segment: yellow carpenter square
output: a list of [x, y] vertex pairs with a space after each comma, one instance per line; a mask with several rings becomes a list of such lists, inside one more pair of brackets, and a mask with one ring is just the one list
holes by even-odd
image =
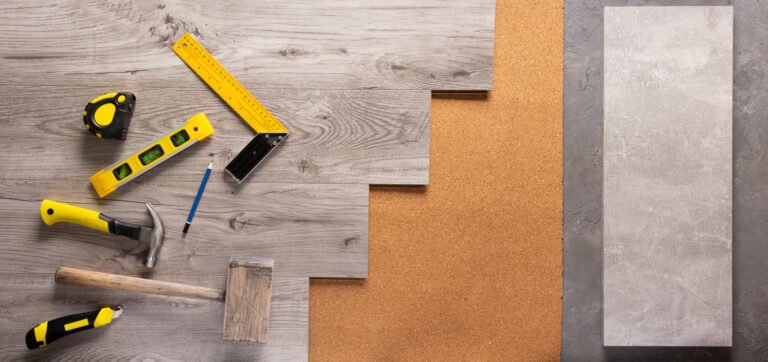
[[173, 131], [126, 159], [118, 162], [92, 175], [90, 180], [99, 197], [105, 197], [123, 185], [164, 161], [199, 141], [203, 140], [215, 132], [205, 114], [201, 113], [189, 119], [184, 126]]
[[185, 33], [172, 48], [175, 53], [216, 93], [247, 123], [258, 133], [225, 167], [225, 172], [232, 176], [237, 182], [241, 182], [256, 169], [261, 162], [288, 137], [288, 130], [225, 69], [216, 60], [212, 55], [189, 34]]
[[172, 48], [175, 53], [250, 126], [258, 133], [288, 133], [287, 129], [244, 87], [201, 45], [187, 32], [180, 39]]

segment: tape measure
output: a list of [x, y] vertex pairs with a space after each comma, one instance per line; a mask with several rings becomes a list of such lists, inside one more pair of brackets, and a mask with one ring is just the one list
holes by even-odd
[[204, 139], [213, 134], [214, 130], [204, 113], [200, 113], [189, 119], [184, 126], [175, 130], [133, 155], [106, 168], [99, 171], [89, 178], [99, 197], [104, 197], [113, 192], [118, 188], [192, 145]]
[[239, 154], [226, 166], [225, 171], [239, 182], [243, 181], [272, 151], [284, 141], [288, 134], [288, 130], [249, 92], [201, 45], [194, 38], [191, 34], [185, 33], [172, 48], [175, 53], [216, 93], [254, 130], [258, 133]]
[[126, 92], [118, 92], [101, 95], [89, 102], [85, 107], [83, 114], [83, 119], [86, 129], [92, 134], [100, 138], [107, 139], [118, 139], [124, 141], [126, 138], [132, 115], [136, 99], [134, 94]]

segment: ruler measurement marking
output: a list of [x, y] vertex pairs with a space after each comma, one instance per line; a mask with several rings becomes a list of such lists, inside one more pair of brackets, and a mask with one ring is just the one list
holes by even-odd
[[[227, 103], [253, 128], [258, 132], [274, 132], [270, 129], [279, 128], [285, 129], [267, 110], [222, 66], [203, 48], [192, 43], [190, 37], [185, 34], [182, 38], [182, 43], [175, 46], [177, 50], [180, 48], [184, 50], [187, 56], [182, 56], [181, 52], [176, 52], [181, 56], [183, 60], [188, 60], [195, 63], [197, 67], [192, 69], [202, 77], [207, 77], [207, 80], [215, 80], [219, 88], [213, 87], [222, 98]], [[224, 88], [225, 83], [231, 87], [231, 92]], [[233, 97], [232, 92], [240, 95], [239, 99]], [[226, 96], [222, 95], [226, 92]]]
[[[193, 72], [231, 108], [234, 112], [254, 130], [257, 134], [247, 146], [234, 157], [224, 170], [240, 183], [257, 168], [265, 158], [269, 156], [276, 147], [281, 144], [288, 134], [288, 130], [234, 77], [200, 44], [189, 33], [185, 33], [173, 46], [173, 50]], [[269, 139], [271, 134], [278, 136], [276, 140]]]
[[[189, 47], [186, 47], [189, 57], [190, 60], [194, 60], [196, 64], [198, 64], [196, 72], [201, 76], [205, 75], [209, 78], [207, 79], [212, 79], [211, 75], [210, 77], [210, 72], [205, 71], [201, 66], [200, 64], [205, 65], [207, 65], [205, 61], [200, 61], [200, 54], [196, 53], [191, 50], [192, 47], [187, 46]], [[216, 78], [216, 82], [219, 87], [220, 90], [221, 88], [221, 82], [217, 79]], [[200, 72], [205, 72], [205, 74], [200, 74]]]

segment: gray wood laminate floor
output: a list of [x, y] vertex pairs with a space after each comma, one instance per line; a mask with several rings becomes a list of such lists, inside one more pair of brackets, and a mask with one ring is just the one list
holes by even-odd
[[398, 0], [380, 1], [341, 0], [259, 1], [227, 0], [202, 2], [181, 0], [100, 1], [58, 0], [40, 6], [21, 0], [11, 0], [0, 3], [0, 28], [4, 45], [0, 50], [6, 71], [18, 74], [30, 73], [41, 67], [64, 76], [51, 81], [65, 85], [72, 78], [109, 86], [110, 82], [104, 75], [124, 73], [165, 83], [186, 76], [182, 64], [168, 48], [185, 32], [191, 32], [237, 79], [257, 82], [259, 88], [489, 90], [492, 82], [493, 45], [495, 0]]
[[[477, 91], [491, 89], [495, 0], [295, 1], [88, 1], [60, 0], [41, 5], [14, 0], [0, 3], [0, 139], [5, 161], [0, 164], [0, 311], [0, 355], [12, 359], [70, 359], [249, 360], [302, 360], [308, 357], [308, 277], [366, 278], [368, 263], [368, 184], [421, 185], [429, 183], [429, 137], [430, 95], [433, 90]], [[268, 345], [264, 346], [223, 341], [221, 337], [223, 303], [95, 290], [53, 283], [53, 271], [61, 265], [223, 288], [230, 255], [247, 255], [275, 258], [275, 276]], [[291, 131], [289, 138], [242, 184], [237, 184], [221, 170], [255, 133], [169, 49], [184, 32], [190, 32]], [[45, 226], [37, 211], [43, 197], [94, 209], [129, 222], [149, 223], [143, 202], [152, 201], [168, 229], [156, 269], [150, 274], [140, 266], [141, 252], [131, 240], [71, 225]], [[199, 112], [206, 112], [216, 134], [182, 152], [103, 199], [97, 198], [88, 181], [89, 175], [141, 149]], [[43, 320], [91, 309], [106, 303], [122, 303], [127, 309], [122, 319], [105, 328], [62, 339], [40, 351], [25, 352], [23, 337], [27, 330]], [[138, 98], [127, 141], [100, 140], [85, 132], [80, 115], [85, 104], [96, 96], [113, 91], [133, 91]], [[189, 234], [183, 237], [181, 230], [208, 161], [216, 164]]]
[[[148, 84], [138, 86], [128, 81], [117, 82], [112, 87], [64, 86], [50, 86], [44, 84], [49, 75], [37, 75], [21, 82], [2, 86], [3, 98], [2, 111], [13, 116], [13, 125], [0, 132], [0, 143], [14, 143], [13, 155], [24, 155], [25, 162], [13, 162], [0, 165], [4, 178], [19, 179], [37, 178], [46, 174], [56, 178], [71, 177], [80, 180], [140, 150], [168, 132], [181, 126], [196, 113], [204, 112], [214, 128], [215, 134], [171, 160], [173, 167], [162, 166], [141, 177], [151, 176], [155, 180], [199, 182], [202, 171], [212, 159], [217, 169], [223, 168], [255, 135], [253, 130], [188, 69], [178, 68], [187, 76], [183, 83], [170, 87]], [[252, 93], [291, 131], [288, 139], [246, 180], [250, 183], [270, 182], [307, 183], [409, 184], [424, 185], [429, 181], [429, 134], [430, 92], [423, 90], [342, 90], [259, 89], [254, 84]], [[84, 131], [79, 116], [86, 102], [104, 93], [118, 90], [131, 91], [138, 97], [126, 142], [99, 139]], [[29, 109], [31, 101], [46, 106]], [[28, 167], [31, 159], [37, 167]], [[74, 162], [64, 162], [64, 155]]]

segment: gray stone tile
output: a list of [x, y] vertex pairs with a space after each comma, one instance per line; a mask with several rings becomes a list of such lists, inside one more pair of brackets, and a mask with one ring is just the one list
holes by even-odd
[[732, 151], [733, 11], [731, 7], [670, 7], [605, 7], [604, 56], [605, 67], [604, 102], [604, 177], [603, 200], [604, 346], [731, 346], [732, 332], [732, 278], [731, 255], [732, 233]]
[[734, 20], [733, 209], [733, 347], [602, 347], [602, 311], [602, 170], [603, 90], [603, 6], [670, 5], [669, 0], [566, 0], [565, 8], [563, 182], [563, 315], [561, 360], [566, 361], [669, 361], [725, 361], [742, 362], [765, 361], [768, 357], [768, 282], [765, 266], [768, 259], [768, 188], [765, 183], [768, 172], [768, 84], [768, 41], [768, 28], [764, 25], [768, 17], [768, 2], [749, 0], [689, 0], [676, 2], [681, 5], [734, 5]]

